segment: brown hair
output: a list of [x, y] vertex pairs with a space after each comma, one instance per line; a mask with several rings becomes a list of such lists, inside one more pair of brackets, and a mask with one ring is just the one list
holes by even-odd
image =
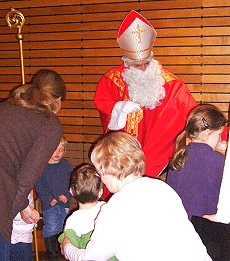
[[202, 104], [192, 110], [189, 115], [187, 121], [185, 129], [177, 138], [173, 157], [172, 158], [168, 167], [173, 170], [180, 170], [184, 165], [186, 161], [187, 157], [185, 149], [188, 144], [194, 139], [198, 137], [202, 131], [206, 129], [210, 129], [211, 131], [215, 131], [220, 129], [226, 125], [227, 121], [224, 115], [221, 110], [219, 110], [216, 106], [209, 104]]
[[73, 198], [78, 202], [83, 204], [96, 202], [99, 198], [99, 193], [102, 188], [103, 188], [103, 184], [101, 180], [99, 175], [96, 172], [96, 170], [94, 166], [90, 164], [85, 164], [79, 166], [74, 169], [71, 175], [70, 183], [70, 187], [73, 195]]
[[61, 77], [57, 72], [47, 69], [41, 69], [33, 76], [31, 82], [23, 85], [15, 89], [8, 100], [9, 102], [19, 106], [25, 107], [31, 109], [35, 109], [46, 114], [49, 118], [53, 111], [57, 109], [58, 105], [56, 100], [61, 97], [61, 101], [65, 99], [66, 91], [66, 87], [64, 82]]

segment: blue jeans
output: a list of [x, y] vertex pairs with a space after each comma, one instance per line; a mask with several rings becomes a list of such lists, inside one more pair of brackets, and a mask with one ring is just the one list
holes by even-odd
[[10, 250], [10, 261], [31, 261], [33, 260], [33, 256], [32, 243], [26, 243], [18, 242], [20, 243], [12, 244], [11, 243]]
[[0, 260], [3, 261], [10, 261], [10, 243], [7, 243], [4, 239], [2, 235], [0, 233]]
[[43, 221], [44, 225], [42, 230], [42, 234], [43, 238], [49, 237], [51, 236], [60, 234], [63, 230], [63, 226], [65, 221], [66, 216], [69, 214], [69, 208], [64, 208], [57, 205], [56, 205], [52, 207], [51, 207], [44, 211], [43, 212]]

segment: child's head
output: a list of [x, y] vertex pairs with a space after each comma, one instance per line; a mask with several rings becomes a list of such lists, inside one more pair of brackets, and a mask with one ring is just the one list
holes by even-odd
[[103, 183], [102, 182], [99, 175], [96, 172], [96, 170], [94, 166], [90, 164], [86, 164], [79, 167], [76, 167], [73, 171], [71, 175], [70, 184], [70, 191], [76, 201], [82, 204], [91, 203], [98, 201], [102, 194]]
[[209, 145], [214, 149], [217, 145], [220, 140], [220, 137], [224, 129], [225, 124], [226, 125], [227, 121], [223, 113], [216, 106], [209, 104], [204, 104], [195, 108], [190, 112], [185, 129], [186, 135], [191, 141], [195, 140], [207, 143]]
[[226, 125], [227, 121], [222, 112], [216, 106], [209, 104], [202, 104], [192, 110], [189, 115], [185, 129], [176, 139], [176, 144], [174, 154], [170, 162], [169, 168], [173, 170], [180, 170], [184, 165], [186, 161], [187, 155], [185, 152], [186, 146], [191, 142], [196, 142], [205, 143], [215, 149], [220, 141], [221, 134], [223, 133], [224, 127]]
[[64, 136], [62, 136], [61, 140], [58, 146], [51, 157], [49, 161], [49, 164], [56, 164], [60, 162], [66, 151], [67, 143], [67, 141]]

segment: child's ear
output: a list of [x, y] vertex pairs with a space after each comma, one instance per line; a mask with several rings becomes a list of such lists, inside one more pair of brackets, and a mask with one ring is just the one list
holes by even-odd
[[202, 142], [207, 142], [207, 141], [209, 138], [210, 133], [211, 133], [210, 129], [206, 129], [204, 130], [200, 133], [199, 137]]
[[211, 130], [210, 129], [206, 129], [205, 132], [207, 138], [208, 140], [210, 133], [211, 135]]

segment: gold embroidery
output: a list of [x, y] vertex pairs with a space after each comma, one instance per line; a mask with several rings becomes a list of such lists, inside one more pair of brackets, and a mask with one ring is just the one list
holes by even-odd
[[[151, 48], [152, 48], [152, 45], [148, 46], [150, 47], [140, 50], [133, 50], [123, 49], [122, 47], [122, 51], [128, 52], [133, 54], [137, 54], [145, 52]], [[141, 59], [137, 59], [129, 57], [129, 59], [134, 60], [138, 60], [138, 61]], [[142, 58], [141, 60], [143, 60], [147, 58], [150, 57], [148, 56], [150, 55], [146, 56], [146, 58]]]
[[[139, 122], [143, 119], [143, 111], [141, 108], [140, 110], [134, 113], [131, 113], [127, 115], [127, 120], [125, 130], [129, 133], [136, 138], [138, 137], [138, 126]], [[120, 90], [120, 97], [125, 101], [129, 100], [130, 99], [126, 96], [128, 95], [124, 95], [125, 88], [125, 84], [121, 77], [121, 73], [118, 71], [111, 70], [106, 74], [114, 83]]]
[[110, 71], [106, 74], [115, 84], [120, 90], [120, 97], [123, 97], [124, 92], [125, 88], [125, 84], [121, 77], [121, 73], [118, 71], [110, 70], [112, 71]]
[[167, 72], [162, 72], [162, 74], [161, 74], [163, 78], [164, 78], [166, 82], [169, 82], [173, 80], [178, 80], [180, 79], [173, 74], [174, 73], [169, 72], [165, 71]]
[[136, 31], [133, 31], [132, 34], [137, 34], [138, 38], [138, 43], [141, 43], [141, 33], [144, 32], [145, 32], [145, 30], [141, 30], [140, 28], [140, 24], [137, 24], [136, 29]]
[[141, 108], [140, 110], [134, 113], [132, 113], [128, 114], [127, 118], [127, 122], [125, 130], [129, 133], [136, 138], [138, 137], [138, 125], [143, 118], [143, 111]]

